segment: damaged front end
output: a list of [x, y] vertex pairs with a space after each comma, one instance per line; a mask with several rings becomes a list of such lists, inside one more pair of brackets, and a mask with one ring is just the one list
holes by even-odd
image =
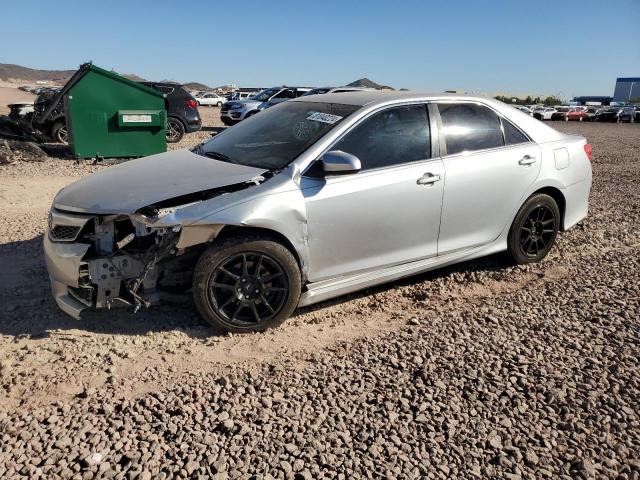
[[51, 210], [48, 235], [45, 239], [45, 256], [57, 303], [66, 312], [77, 318], [83, 308], [110, 308], [114, 306], [132, 306], [135, 312], [142, 306], [148, 306], [158, 299], [160, 289], [172, 290], [188, 288], [191, 282], [192, 268], [194, 260], [188, 251], [177, 248], [182, 227], [178, 225], [154, 227], [144, 221], [145, 217], [139, 214], [113, 215], [83, 215]]
[[271, 171], [244, 182], [187, 194], [148, 205], [132, 213], [110, 214], [90, 214], [73, 212], [53, 207], [50, 212], [48, 233], [44, 241], [45, 257], [55, 299], [61, 309], [77, 319], [84, 308], [108, 308], [122, 306], [132, 307], [134, 311], [157, 302], [164, 296], [183, 292], [192, 286], [193, 269], [203, 249], [215, 239], [224, 225], [184, 225], [183, 212], [190, 207], [196, 207], [211, 199], [259, 185], [272, 176]]

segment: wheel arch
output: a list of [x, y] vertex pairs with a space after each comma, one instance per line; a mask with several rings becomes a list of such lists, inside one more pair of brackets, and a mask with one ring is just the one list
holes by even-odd
[[566, 200], [564, 195], [561, 190], [555, 187], [551, 186], [546, 186], [535, 191], [530, 195], [541, 194], [546, 194], [553, 198], [557, 205], [560, 212], [560, 230], [563, 231], [565, 230], [564, 226], [564, 222], [566, 209]]
[[168, 114], [167, 117], [167, 121], [170, 119], [174, 119], [181, 123], [186, 133], [186, 122], [178, 116], [174, 114]]
[[217, 241], [223, 240], [231, 236], [239, 234], [245, 234], [254, 235], [263, 239], [272, 239], [282, 244], [292, 253], [299, 267], [302, 272], [302, 262], [298, 252], [291, 241], [283, 234], [275, 230], [263, 227], [230, 225], [225, 225], [215, 239], [213, 243]]

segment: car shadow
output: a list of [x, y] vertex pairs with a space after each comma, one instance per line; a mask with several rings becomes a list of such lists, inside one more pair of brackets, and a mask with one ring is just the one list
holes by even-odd
[[154, 332], [180, 330], [191, 337], [206, 338], [216, 334], [198, 314], [189, 295], [185, 295], [185, 301], [181, 303], [174, 301], [144, 309], [135, 314], [127, 308], [115, 308], [111, 310], [85, 310], [78, 321], [60, 310], [52, 297], [49, 279], [44, 260], [41, 234], [31, 239], [0, 244], [0, 264], [7, 267], [0, 269], [0, 334], [22, 338], [46, 338], [52, 330], [82, 330], [94, 333], [130, 335], [143, 335]]
[[[477, 273], [502, 272], [513, 265], [505, 254], [501, 252], [484, 257], [463, 262], [430, 271], [409, 276], [387, 283], [371, 287], [312, 305], [297, 309], [293, 316], [295, 317], [321, 310], [330, 306], [335, 306], [355, 300], [366, 298], [376, 294], [388, 292], [400, 287], [405, 287], [412, 286], [419, 288], [420, 284], [446, 277], [453, 273], [461, 272], [468, 273]], [[417, 295], [420, 300], [428, 300], [428, 298]]]
[[[94, 333], [138, 336], [156, 332], [178, 330], [193, 338], [205, 339], [217, 335], [199, 315], [188, 293], [135, 313], [129, 309], [117, 308], [110, 310], [85, 310], [78, 321], [58, 309], [52, 296], [42, 248], [42, 234], [31, 239], [0, 244], [0, 264], [8, 266], [0, 271], [0, 334], [22, 338], [46, 338], [52, 330], [82, 330]], [[446, 276], [454, 272], [494, 272], [503, 270], [511, 265], [504, 254], [497, 254], [462, 263], [388, 283], [298, 309], [293, 317], [299, 317], [307, 313], [320, 311], [330, 306], [334, 306], [405, 286], [416, 285]]]

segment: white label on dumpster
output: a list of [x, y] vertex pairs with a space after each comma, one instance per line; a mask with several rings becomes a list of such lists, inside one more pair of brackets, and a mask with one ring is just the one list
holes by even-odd
[[132, 123], [149, 123], [153, 120], [152, 119], [151, 115], [141, 114], [124, 114], [122, 118], [123, 122]]

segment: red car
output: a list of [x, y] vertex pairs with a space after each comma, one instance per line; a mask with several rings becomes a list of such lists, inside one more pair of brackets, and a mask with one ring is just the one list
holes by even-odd
[[575, 120], [582, 121], [589, 116], [586, 108], [582, 107], [571, 107], [566, 114], [565, 121]]

